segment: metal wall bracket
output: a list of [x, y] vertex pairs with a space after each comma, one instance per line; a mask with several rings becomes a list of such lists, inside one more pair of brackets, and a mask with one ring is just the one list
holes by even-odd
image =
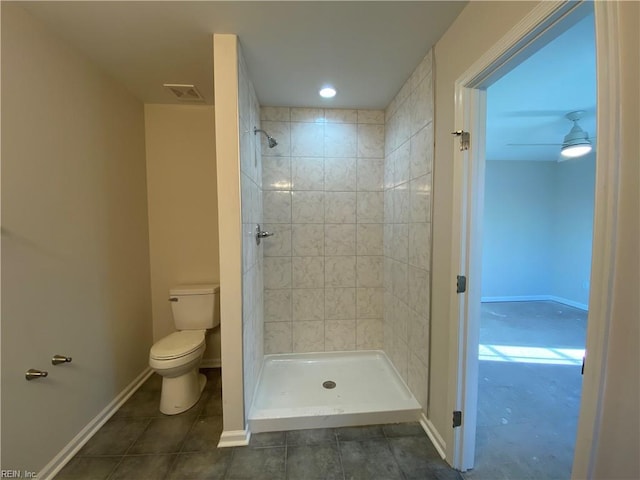
[[464, 151], [469, 150], [470, 144], [470, 133], [462, 130], [457, 130], [451, 133], [456, 136], [460, 137], [460, 148], [459, 146], [460, 151]]

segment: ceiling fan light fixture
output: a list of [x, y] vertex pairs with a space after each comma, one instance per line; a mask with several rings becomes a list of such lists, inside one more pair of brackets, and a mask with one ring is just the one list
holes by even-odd
[[592, 150], [592, 144], [587, 133], [579, 126], [578, 121], [585, 112], [579, 111], [566, 114], [566, 117], [574, 123], [569, 133], [565, 137], [561, 149], [561, 156], [569, 158], [574, 158], [582, 156], [588, 153]]

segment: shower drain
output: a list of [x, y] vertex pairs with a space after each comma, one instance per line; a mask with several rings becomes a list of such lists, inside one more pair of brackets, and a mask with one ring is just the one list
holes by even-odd
[[326, 389], [332, 389], [336, 387], [336, 383], [333, 381], [328, 380], [328, 381], [323, 382], [322, 386]]

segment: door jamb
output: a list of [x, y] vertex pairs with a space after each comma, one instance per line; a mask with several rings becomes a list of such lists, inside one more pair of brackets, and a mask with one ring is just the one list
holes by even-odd
[[[450, 305], [452, 314], [449, 361], [455, 372], [449, 383], [449, 403], [453, 410], [462, 410], [466, 416], [461, 427], [455, 430], [450, 455], [454, 468], [463, 471], [472, 468], [475, 452], [475, 434], [477, 399], [477, 361], [478, 324], [469, 320], [474, 302], [479, 303], [479, 288], [475, 288], [473, 278], [480, 278], [480, 260], [475, 252], [480, 247], [478, 207], [483, 199], [483, 190], [484, 154], [484, 115], [487, 97], [480, 86], [495, 76], [502, 76], [506, 70], [519, 63], [518, 58], [552, 26], [582, 6], [583, 2], [542, 2], [538, 6], [463, 74], [455, 83], [455, 128], [472, 132], [470, 150], [455, 153], [454, 164], [453, 213], [460, 221], [452, 223], [452, 273], [471, 276], [467, 293], [451, 294]], [[592, 257], [592, 275], [587, 336], [587, 356], [572, 476], [576, 478], [592, 478], [603, 399], [608, 337], [612, 306], [620, 153], [619, 149], [620, 115], [619, 41], [617, 36], [618, 12], [617, 2], [594, 2], [596, 30], [597, 76], [597, 137], [596, 192]]]

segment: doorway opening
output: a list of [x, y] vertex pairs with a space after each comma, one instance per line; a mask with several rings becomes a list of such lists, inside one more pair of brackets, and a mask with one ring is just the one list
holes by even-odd
[[[452, 252], [452, 267], [459, 277], [467, 277], [462, 293], [451, 296], [450, 308], [458, 320], [451, 323], [450, 342], [451, 359], [456, 364], [455, 374], [450, 383], [449, 396], [454, 415], [463, 418], [461, 424], [454, 422], [450, 452], [452, 463], [459, 471], [473, 469], [476, 443], [477, 394], [480, 322], [482, 254], [482, 215], [484, 211], [484, 195], [487, 89], [531, 56], [595, 10], [595, 25], [597, 30], [598, 120], [598, 168], [595, 175], [596, 195], [593, 220], [592, 277], [588, 298], [589, 318], [586, 345], [586, 361], [572, 474], [578, 479], [591, 472], [603, 399], [603, 384], [608, 332], [611, 318], [611, 293], [613, 274], [609, 258], [615, 254], [614, 233], [612, 226], [616, 223], [618, 180], [615, 174], [620, 163], [616, 133], [620, 127], [619, 114], [620, 91], [616, 74], [619, 69], [619, 45], [615, 36], [608, 34], [616, 29], [616, 4], [592, 4], [588, 2], [552, 4], [543, 2], [468, 69], [455, 83], [455, 128], [472, 133], [455, 157], [453, 177], [454, 181], [453, 212], [458, 221], [454, 223], [452, 233], [455, 247]], [[564, 131], [558, 143], [563, 142]]]
[[573, 461], [582, 385], [581, 367], [585, 351], [592, 247], [595, 182], [595, 150], [578, 157], [568, 158], [561, 154], [563, 139], [575, 124], [566, 117], [580, 111], [580, 128], [587, 132], [589, 144], [595, 145], [596, 77], [594, 18], [592, 11], [489, 86], [486, 91], [486, 140], [484, 174], [484, 202], [481, 213], [481, 303], [473, 307], [478, 316], [471, 321], [479, 322], [478, 353], [478, 394], [474, 468], [464, 475], [469, 479], [492, 478], [570, 478]]

